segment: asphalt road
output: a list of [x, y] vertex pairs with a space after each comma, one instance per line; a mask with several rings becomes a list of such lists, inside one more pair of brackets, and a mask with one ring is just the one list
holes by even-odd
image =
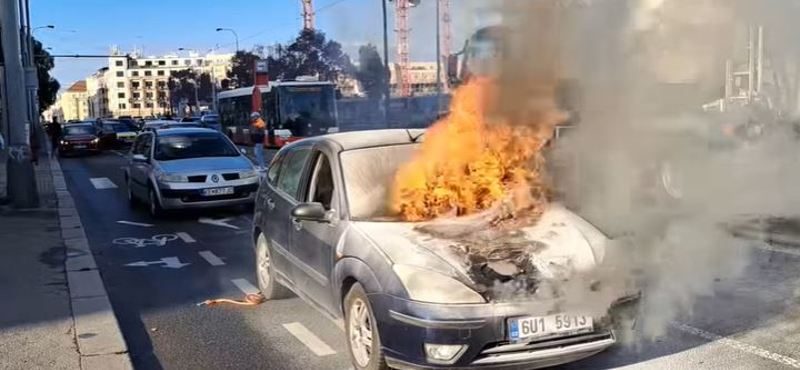
[[[70, 191], [73, 195], [136, 368], [142, 369], [350, 369], [343, 331], [297, 297], [251, 307], [218, 306], [198, 307], [195, 303], [219, 297], [241, 299], [255, 282], [250, 236], [251, 210], [241, 210], [175, 213], [164, 219], [152, 219], [143, 207], [130, 206], [125, 196], [122, 167], [126, 162], [119, 153], [111, 152], [91, 157], [62, 158], [61, 163]], [[753, 261], [743, 276], [735, 280], [718, 282], [713, 296], [700, 299], [694, 307], [693, 315], [674, 322], [661, 339], [632, 346], [618, 346], [589, 359], [562, 367], [566, 369], [800, 369], [800, 254], [790, 248], [784, 251], [769, 251], [753, 247]], [[90, 179], [108, 179], [116, 187], [98, 189]]]

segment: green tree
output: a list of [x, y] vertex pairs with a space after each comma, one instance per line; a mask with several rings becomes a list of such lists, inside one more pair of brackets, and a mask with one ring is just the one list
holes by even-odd
[[195, 89], [197, 86], [197, 98], [201, 101], [210, 102], [213, 97], [213, 93], [211, 77], [208, 73], [204, 73], [198, 74], [195, 70], [185, 69], [173, 72], [168, 81], [168, 87], [170, 91], [172, 105], [177, 106], [179, 102], [185, 99], [191, 105], [197, 106], [198, 102], [195, 99]]
[[38, 91], [39, 107], [39, 113], [41, 113], [55, 103], [60, 84], [57, 80], [50, 75], [50, 71], [55, 67], [54, 60], [46, 50], [44, 50], [42, 43], [34, 39], [33, 44], [35, 65], [37, 70], [37, 75], [39, 87]]
[[283, 68], [281, 78], [286, 79], [293, 79], [303, 75], [319, 76], [320, 80], [335, 81], [341, 76], [352, 74], [354, 68], [348, 55], [342, 51], [341, 43], [331, 40], [327, 40], [325, 34], [318, 30], [307, 30], [302, 30], [294, 42], [287, 46], [281, 58]]
[[359, 67], [355, 74], [356, 78], [360, 83], [365, 92], [370, 99], [380, 99], [383, 95], [386, 84], [386, 77], [385, 68], [376, 46], [372, 44], [369, 44], [359, 47]]
[[241, 87], [252, 86], [254, 83], [254, 63], [262, 57], [254, 52], [246, 51], [237, 51], [235, 55], [232, 58], [232, 64], [231, 69], [227, 74], [230, 80], [236, 81], [236, 87]]

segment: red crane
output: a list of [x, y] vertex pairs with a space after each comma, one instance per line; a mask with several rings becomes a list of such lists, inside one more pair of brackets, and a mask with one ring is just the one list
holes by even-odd
[[301, 0], [302, 4], [303, 12], [303, 29], [307, 30], [314, 29], [314, 15], [313, 0]]
[[409, 9], [412, 5], [410, 0], [395, 0], [396, 4], [396, 21], [397, 43], [397, 49], [399, 69], [399, 74], [397, 79], [399, 96], [403, 97], [407, 97], [411, 95], [410, 67], [409, 46]]
[[[451, 26], [450, 0], [438, 0], [440, 4], [441, 19], [440, 28], [441, 55], [438, 56], [442, 64], [447, 65], [448, 59], [451, 52], [452, 41]], [[445, 69], [442, 69], [442, 76], [438, 77], [445, 81], [447, 80], [446, 76]], [[448, 91], [448, 84], [443, 82], [443, 88]]]

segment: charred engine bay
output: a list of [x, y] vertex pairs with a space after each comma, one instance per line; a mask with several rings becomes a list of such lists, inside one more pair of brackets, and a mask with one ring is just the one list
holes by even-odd
[[548, 247], [544, 242], [530, 239], [522, 229], [537, 222], [533, 217], [497, 218], [486, 214], [473, 217], [433, 221], [414, 228], [417, 232], [449, 241], [448, 247], [454, 255], [459, 256], [474, 284], [473, 288], [489, 300], [511, 300], [533, 296], [552, 297], [560, 296], [557, 282], [568, 277], [570, 269], [568, 265], [557, 265], [545, 262], [536, 257], [538, 253]]

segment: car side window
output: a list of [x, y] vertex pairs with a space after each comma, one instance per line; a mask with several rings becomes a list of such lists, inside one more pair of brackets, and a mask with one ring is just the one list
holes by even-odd
[[141, 151], [139, 154], [141, 154], [148, 158], [150, 158], [152, 145], [152, 135], [143, 135], [145, 136], [143, 140], [144, 140], [142, 144]]
[[307, 148], [299, 148], [287, 154], [279, 174], [278, 183], [278, 188], [282, 190], [295, 199], [298, 200], [298, 191], [300, 187], [300, 183], [305, 165], [310, 154], [310, 150]]
[[136, 140], [132, 146], [131, 151], [132, 154], [141, 154], [142, 152], [142, 148], [145, 138], [146, 135], [141, 135], [136, 138]]
[[279, 171], [281, 166], [283, 162], [283, 158], [287, 156], [284, 155], [279, 153], [279, 154], [275, 156], [271, 162], [267, 175], [267, 180], [270, 185], [275, 185], [278, 178]]
[[327, 155], [321, 152], [317, 158], [314, 170], [314, 174], [311, 181], [308, 196], [308, 201], [321, 203], [326, 210], [331, 210], [332, 206], [334, 191], [334, 186], [333, 175], [330, 162]]

